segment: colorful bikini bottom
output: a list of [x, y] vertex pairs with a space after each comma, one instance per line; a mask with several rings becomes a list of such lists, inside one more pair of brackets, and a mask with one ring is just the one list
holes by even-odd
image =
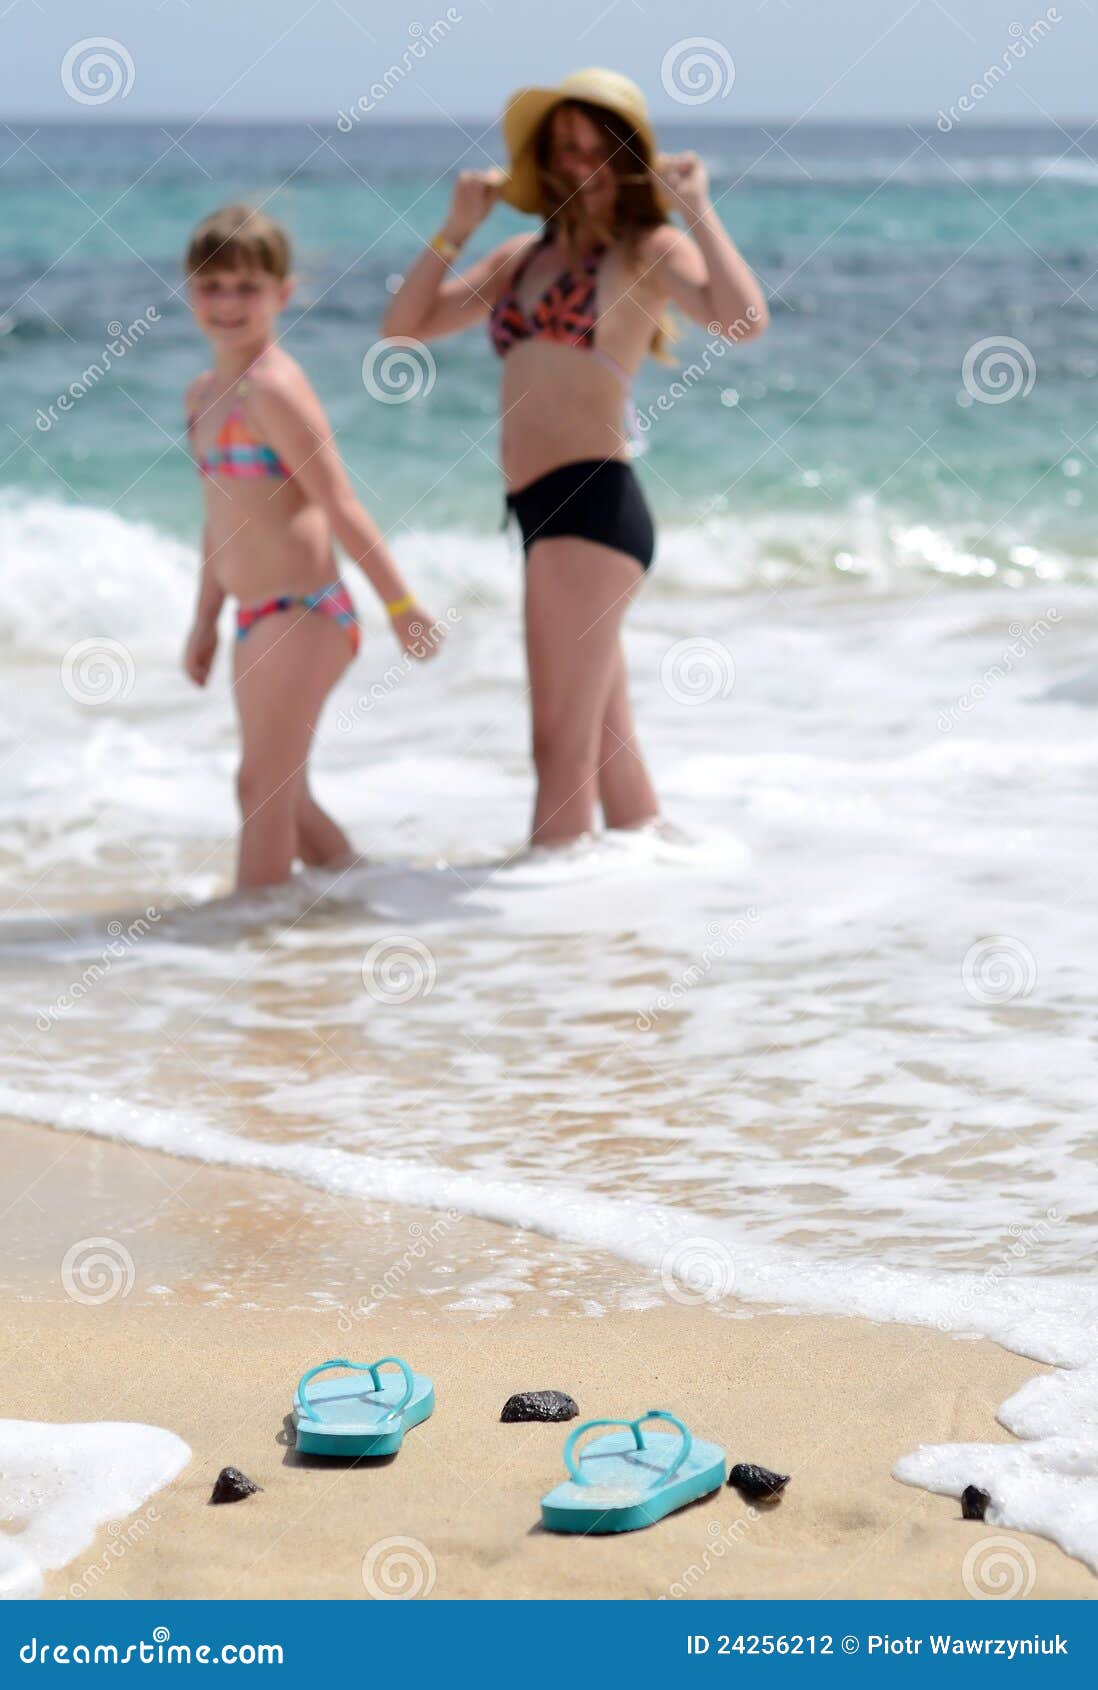
[[329, 617], [347, 632], [353, 656], [357, 653], [360, 642], [360, 629], [349, 592], [341, 580], [336, 580], [316, 592], [302, 595], [284, 594], [250, 606], [239, 606], [237, 612], [237, 641], [243, 640], [253, 627], [268, 616], [286, 612], [300, 607]]

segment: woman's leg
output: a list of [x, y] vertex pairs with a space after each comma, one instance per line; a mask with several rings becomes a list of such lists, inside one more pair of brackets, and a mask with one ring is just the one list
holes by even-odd
[[531, 842], [558, 845], [575, 839], [592, 828], [598, 795], [599, 762], [604, 722], [613, 687], [619, 632], [624, 613], [643, 576], [637, 562], [626, 554], [589, 541], [560, 537], [535, 542], [526, 563], [525, 622], [533, 724], [533, 751], [538, 783]]
[[277, 884], [287, 879], [299, 849], [298, 826], [308, 795], [306, 767], [312, 739], [325, 698], [351, 659], [346, 635], [333, 621], [310, 611], [265, 617], [236, 647], [234, 693], [241, 726], [242, 756], [237, 785], [242, 817], [237, 879], [238, 889]]
[[599, 759], [598, 788], [606, 826], [620, 829], [637, 828], [659, 816], [659, 804], [636, 738], [629, 700], [624, 656], [619, 641], [610, 694], [603, 720]]

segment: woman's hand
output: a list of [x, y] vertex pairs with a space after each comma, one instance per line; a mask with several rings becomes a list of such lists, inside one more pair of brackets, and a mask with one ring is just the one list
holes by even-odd
[[704, 163], [695, 152], [688, 152], [676, 155], [661, 155], [656, 161], [653, 174], [673, 209], [678, 211], [689, 225], [701, 218], [709, 207], [708, 175]]
[[455, 181], [449, 214], [442, 231], [445, 237], [458, 245], [463, 244], [487, 217], [498, 201], [504, 181], [503, 171], [496, 169], [485, 171], [462, 171]]
[[394, 635], [406, 654], [423, 662], [434, 656], [445, 633], [441, 624], [433, 623], [428, 615], [417, 604], [413, 604], [409, 609], [391, 618]]
[[183, 660], [184, 671], [197, 686], [204, 687], [209, 677], [216, 652], [218, 637], [216, 624], [196, 623], [187, 640]]

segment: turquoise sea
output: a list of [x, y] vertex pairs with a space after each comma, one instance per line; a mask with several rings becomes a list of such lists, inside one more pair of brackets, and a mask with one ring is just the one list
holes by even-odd
[[[1095, 555], [1087, 489], [1096, 451], [1094, 417], [1098, 378], [1098, 167], [1057, 127], [891, 127], [800, 124], [786, 137], [779, 128], [666, 126], [664, 145], [701, 151], [728, 226], [771, 292], [774, 331], [760, 343], [717, 357], [649, 432], [647, 487], [665, 523], [727, 522], [736, 578], [802, 567], [817, 579], [838, 564], [877, 572], [904, 565], [949, 571], [1015, 563], [1027, 574], [1043, 559], [1085, 574]], [[180, 293], [180, 249], [192, 223], [230, 197], [260, 202], [289, 225], [298, 247], [299, 293], [286, 318], [286, 344], [314, 377], [352, 463], [386, 524], [490, 532], [498, 523], [499, 491], [492, 470], [496, 368], [479, 333], [439, 346], [432, 390], [400, 408], [374, 402], [363, 388], [362, 362], [377, 334], [388, 285], [442, 219], [452, 171], [498, 156], [493, 128], [365, 124], [344, 135], [333, 120], [313, 125], [200, 125], [188, 130], [103, 122], [16, 129], [4, 173], [5, 216], [0, 234], [0, 358], [9, 435], [2, 485], [30, 494], [102, 503], [182, 537], [194, 532], [194, 481], [179, 442], [181, 388], [203, 359]], [[154, 307], [156, 326], [58, 425], [43, 433], [39, 412], [104, 352], [112, 325], [128, 325]], [[986, 380], [1033, 379], [1029, 392], [1008, 403], [971, 402], [961, 381], [969, 348], [1005, 339], [1022, 344]], [[675, 372], [650, 362], [635, 395], [642, 413], [675, 380]], [[505, 209], [491, 218], [473, 250], [522, 225]], [[687, 369], [704, 352], [704, 333], [688, 328], [676, 351]], [[894, 523], [905, 531], [898, 549], [887, 537]]]

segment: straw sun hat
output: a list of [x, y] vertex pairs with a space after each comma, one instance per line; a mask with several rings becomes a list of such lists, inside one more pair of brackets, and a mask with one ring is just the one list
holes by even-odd
[[584, 101], [608, 109], [626, 120], [638, 135], [650, 164], [656, 159], [657, 147], [644, 96], [637, 85], [621, 73], [599, 68], [589, 68], [569, 74], [555, 87], [528, 87], [520, 90], [509, 99], [502, 115], [501, 128], [509, 159], [501, 199], [522, 212], [537, 213], [542, 209], [534, 142], [543, 120], [557, 105], [569, 100]]

